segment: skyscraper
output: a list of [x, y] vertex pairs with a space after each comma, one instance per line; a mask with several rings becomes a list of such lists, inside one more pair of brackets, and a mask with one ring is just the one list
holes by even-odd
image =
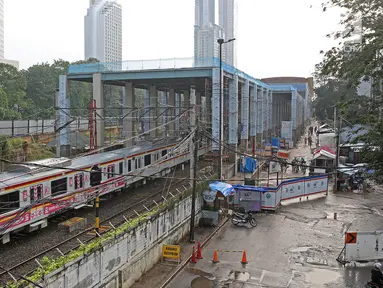
[[[212, 58], [219, 58], [219, 47], [217, 41], [220, 38], [224, 38], [224, 34], [222, 30], [219, 26], [215, 24], [215, 0], [195, 0], [195, 14], [194, 47], [194, 52], [195, 64], [199, 66], [208, 66], [212, 64]], [[223, 60], [225, 53], [223, 48]]]
[[87, 15], [85, 17], [85, 59], [94, 58], [98, 59], [101, 62], [115, 62], [122, 61], [122, 6], [115, 1], [99, 0], [90, 0], [90, 6], [87, 11]]
[[[227, 40], [234, 38], [236, 38], [237, 31], [238, 9], [236, 0], [219, 0], [219, 25], [224, 31], [226, 39]], [[237, 40], [226, 44], [225, 43], [226, 55], [225, 63], [235, 67], [237, 66], [236, 51]]]
[[3, 59], [4, 57], [4, 0], [0, 0], [0, 59]]
[[215, 24], [215, 0], [195, 0], [195, 26], [200, 26], [198, 27], [202, 28], [206, 25], [210, 26], [210, 24], [213, 25]]

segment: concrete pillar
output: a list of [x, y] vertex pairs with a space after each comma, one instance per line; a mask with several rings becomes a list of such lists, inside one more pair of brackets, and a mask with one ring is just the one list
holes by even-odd
[[161, 99], [160, 98], [161, 104], [161, 108], [159, 112], [160, 112], [161, 116], [161, 126], [158, 130], [159, 134], [158, 136], [160, 135], [163, 137], [167, 137], [168, 133], [167, 124], [166, 126], [167, 120], [167, 97], [168, 93], [165, 89], [165, 91], [160, 91]]
[[135, 118], [134, 116], [138, 113], [134, 112], [130, 112], [135, 109], [135, 97], [134, 88], [132, 82], [126, 82], [123, 91], [123, 104], [125, 112], [124, 111], [124, 116], [128, 114], [129, 112], [129, 116], [126, 116], [123, 121], [123, 136], [127, 139], [131, 139], [126, 142], [126, 147], [132, 146], [136, 139], [132, 139], [136, 135], [135, 126]]
[[[236, 151], [238, 143], [238, 76], [234, 75], [233, 79], [229, 81], [229, 143], [232, 149]], [[238, 161], [237, 163], [238, 155], [230, 151], [231, 160], [235, 163], [235, 174], [237, 174], [238, 168]]]
[[[212, 141], [212, 150], [218, 152], [219, 150], [219, 145], [220, 131], [222, 131], [222, 129], [220, 129], [220, 115], [221, 117], [220, 108], [220, 72], [219, 68], [213, 68], [212, 75], [212, 99], [211, 103], [212, 125], [212, 137], [214, 141]], [[223, 120], [222, 123], [223, 125]]]
[[[250, 125], [250, 137], [252, 142], [254, 142], [254, 146], [256, 146], [256, 142], [257, 124], [257, 89], [258, 89], [256, 84], [254, 84], [254, 87], [250, 87], [250, 92], [249, 90], [250, 96], [250, 113], [249, 111], [250, 117], [249, 116]], [[253, 143], [250, 144], [253, 145]]]
[[294, 144], [293, 142], [294, 147], [296, 145], [297, 135], [296, 136], [297, 122], [296, 115], [297, 109], [296, 111], [297, 105], [297, 91], [295, 90], [293, 90], [291, 96], [291, 112], [292, 130]]
[[94, 74], [93, 75], [93, 99], [96, 100], [97, 115], [96, 120], [97, 138], [96, 136], [97, 142], [97, 147], [103, 147], [104, 145], [105, 124], [104, 117], [104, 92], [102, 78], [102, 74], [98, 73]]
[[150, 129], [150, 137], [152, 138], [156, 138], [156, 133], [157, 121], [158, 93], [156, 86], [152, 86], [152, 84], [149, 88], [149, 96], [150, 110], [149, 115], [150, 113], [150, 121], [149, 125]]
[[273, 121], [275, 113], [273, 109], [273, 97], [272, 90], [268, 90], [269, 94], [268, 97], [269, 95], [269, 135], [270, 139], [275, 136], [275, 128], [274, 121]]
[[148, 130], [149, 132], [150, 126], [150, 108], [149, 110], [150, 104], [150, 100], [149, 91], [150, 90], [146, 89], [144, 91], [144, 97], [143, 101], [144, 107], [144, 113], [143, 118], [144, 126], [144, 130], [145, 134]]
[[189, 114], [187, 112], [185, 115], [185, 111], [189, 110], [190, 106], [190, 90], [185, 90], [184, 93], [183, 98], [182, 109], [183, 117], [181, 118], [182, 120], [182, 127], [189, 127], [189, 124], [186, 119], [188, 119]]
[[257, 143], [261, 144], [263, 137], [262, 138], [263, 132], [263, 119], [262, 115], [263, 111], [263, 89], [262, 87], [258, 87], [257, 91], [256, 89], [257, 105], [257, 121], [256, 126], [257, 126], [256, 130], [257, 136]]
[[180, 128], [180, 123], [181, 105], [181, 97], [180, 93], [175, 93], [175, 120], [175, 131], [174, 135], [179, 136]]
[[56, 106], [62, 109], [57, 111], [59, 120], [56, 126], [56, 129], [63, 127], [56, 136], [57, 140], [56, 152], [56, 156], [61, 157], [69, 157], [71, 153], [70, 132], [70, 127], [68, 126], [64, 127], [69, 120], [70, 111], [70, 107], [69, 88], [69, 83], [68, 79], [66, 75], [59, 75], [59, 89], [56, 94]]
[[242, 91], [241, 104], [242, 111], [241, 114], [241, 120], [243, 129], [241, 135], [241, 140], [243, 141], [242, 145], [246, 148], [246, 151], [248, 149], [249, 131], [249, 113], [250, 109], [249, 104], [250, 88], [250, 84], [248, 79], [245, 79], [245, 80]]
[[176, 98], [176, 94], [174, 89], [170, 89], [168, 95], [167, 117], [167, 122], [171, 122], [169, 125], [168, 123], [167, 131], [169, 136], [175, 136], [176, 134], [176, 123], [170, 121], [174, 121], [176, 113], [175, 114]]

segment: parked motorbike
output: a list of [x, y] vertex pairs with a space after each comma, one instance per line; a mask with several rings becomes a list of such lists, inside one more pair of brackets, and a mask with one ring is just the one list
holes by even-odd
[[250, 223], [250, 224], [252, 227], [256, 227], [257, 225], [256, 221], [253, 217], [251, 212], [249, 210], [248, 212], [242, 213], [238, 212], [234, 212], [232, 218], [232, 222], [234, 225], [238, 225]]
[[371, 282], [369, 282], [363, 287], [368, 288], [378, 288], [380, 287], [376, 284], [370, 281]]

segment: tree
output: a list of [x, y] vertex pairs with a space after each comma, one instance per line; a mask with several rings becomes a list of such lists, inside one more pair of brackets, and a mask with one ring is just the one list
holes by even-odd
[[[317, 74], [324, 78], [331, 78], [342, 79], [347, 85], [348, 89], [356, 89], [362, 81], [372, 81], [372, 87], [373, 97], [356, 97], [344, 102], [340, 105], [342, 113], [348, 115], [348, 120], [362, 124], [369, 124], [371, 128], [368, 133], [356, 139], [356, 141], [362, 141], [366, 143], [366, 147], [362, 152], [362, 160], [370, 164], [372, 169], [375, 169], [374, 179], [379, 183], [383, 183], [383, 138], [382, 99], [383, 57], [382, 58], [383, 46], [383, 0], [331, 0], [322, 6], [325, 12], [328, 6], [334, 6], [346, 9], [346, 13], [342, 15], [341, 22], [345, 31], [338, 31], [329, 36], [339, 40], [339, 46], [331, 49], [324, 54], [323, 61], [317, 65]], [[359, 42], [353, 43], [351, 49], [344, 49], [350, 46], [350, 36], [354, 36], [359, 25]]]
[[329, 81], [323, 81], [315, 90], [317, 97], [314, 102], [315, 115], [319, 121], [324, 121], [328, 119], [326, 118], [333, 119], [333, 107], [339, 103], [343, 102], [347, 99], [354, 99], [357, 95], [355, 89], [348, 89], [345, 82], [332, 79], [327, 80]]
[[8, 64], [0, 63], [0, 120], [6, 120], [21, 119], [20, 108], [26, 106], [25, 98], [26, 80], [22, 72], [19, 71], [14, 67]]

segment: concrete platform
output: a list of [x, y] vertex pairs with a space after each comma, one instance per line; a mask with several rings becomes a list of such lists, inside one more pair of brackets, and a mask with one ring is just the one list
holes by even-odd
[[69, 233], [80, 230], [85, 229], [87, 225], [87, 219], [85, 218], [75, 217], [58, 224], [58, 226], [59, 230], [63, 230], [68, 232]]

